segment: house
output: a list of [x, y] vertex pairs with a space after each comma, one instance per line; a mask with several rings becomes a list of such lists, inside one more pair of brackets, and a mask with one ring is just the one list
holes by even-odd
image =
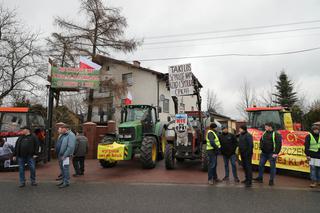
[[213, 117], [215, 121], [217, 121], [223, 125], [228, 127], [228, 131], [232, 133], [235, 133], [236, 129], [236, 120], [230, 118], [230, 117], [213, 112], [210, 112], [210, 117]]
[[[115, 120], [117, 124], [120, 122], [121, 116], [121, 109], [124, 104], [124, 99], [128, 98], [131, 99], [131, 104], [143, 104], [152, 105], [156, 107], [161, 107], [161, 113], [158, 114], [161, 121], [167, 121], [168, 116], [173, 116], [175, 113], [173, 100], [172, 100], [168, 86], [168, 74], [164, 73], [140, 66], [140, 62], [136, 61], [130, 63], [123, 61], [100, 55], [98, 55], [94, 58], [94, 62], [99, 64], [102, 66], [100, 76], [102, 82], [99, 90], [94, 91], [93, 111], [92, 122], [103, 123], [109, 120]], [[197, 100], [196, 96], [185, 96], [179, 98], [180, 107], [182, 107], [186, 110], [197, 110], [196, 104]]]

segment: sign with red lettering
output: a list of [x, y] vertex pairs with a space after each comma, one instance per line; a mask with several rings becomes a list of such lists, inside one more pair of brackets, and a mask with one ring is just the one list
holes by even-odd
[[[304, 144], [305, 138], [308, 133], [303, 131], [280, 130], [278, 131], [282, 136], [282, 147], [277, 159], [277, 168], [296, 171], [304, 172], [308, 173], [310, 172], [309, 163], [304, 152]], [[261, 153], [260, 146], [260, 140], [264, 132], [256, 129], [249, 129], [249, 132], [253, 135], [254, 145], [252, 163], [259, 166], [260, 154]], [[269, 161], [266, 165], [269, 166]]]
[[99, 88], [100, 82], [100, 71], [98, 70], [83, 68], [78, 68], [56, 67], [51, 67], [51, 87], [54, 88], [88, 88], [95, 89]]
[[176, 131], [181, 132], [185, 132], [187, 130], [187, 126], [188, 118], [187, 114], [176, 114], [175, 118], [176, 130]]

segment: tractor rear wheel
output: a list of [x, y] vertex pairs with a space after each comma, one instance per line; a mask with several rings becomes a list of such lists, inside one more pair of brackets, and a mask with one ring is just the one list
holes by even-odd
[[204, 144], [202, 145], [201, 154], [201, 167], [202, 171], [208, 171], [208, 156], [206, 148], [206, 144]]
[[117, 163], [117, 161], [111, 161], [103, 160], [99, 160], [100, 164], [103, 168], [110, 168], [114, 167]]
[[174, 152], [173, 145], [172, 144], [168, 144], [166, 145], [165, 158], [165, 163], [166, 169], [170, 170], [174, 169], [175, 163]]
[[140, 160], [144, 169], [151, 169], [155, 167], [157, 159], [158, 152], [157, 141], [155, 137], [151, 136], [147, 136], [143, 138], [141, 146]]

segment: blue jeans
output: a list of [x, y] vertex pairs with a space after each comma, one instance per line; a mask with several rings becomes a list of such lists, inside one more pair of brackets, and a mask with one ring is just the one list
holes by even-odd
[[225, 168], [225, 177], [229, 177], [229, 160], [231, 163], [232, 171], [234, 179], [238, 179], [236, 165], [236, 155], [233, 155], [229, 157], [223, 155], [224, 162]]
[[217, 179], [217, 170], [216, 172], [217, 166], [217, 154], [209, 153], [208, 154], [209, 163], [208, 166], [208, 180], [213, 180]]
[[59, 165], [63, 180], [63, 184], [67, 184], [65, 185], [69, 184], [70, 177], [70, 173], [69, 171], [70, 165], [63, 165], [63, 160], [59, 160]]
[[25, 164], [27, 164], [29, 168], [30, 172], [30, 177], [31, 183], [35, 183], [36, 181], [35, 163], [35, 159], [34, 161], [33, 157], [18, 157], [17, 160], [18, 160], [19, 170], [19, 180], [21, 184], [25, 184], [26, 181], [25, 176]]
[[320, 167], [314, 166], [315, 165], [310, 165], [310, 177], [312, 181], [316, 182], [320, 182]]
[[273, 153], [268, 154], [262, 153], [260, 155], [259, 170], [259, 174], [258, 178], [263, 179], [264, 168], [267, 161], [269, 161], [270, 165], [270, 180], [274, 180], [276, 172], [276, 159], [278, 158], [274, 158], [272, 157]]

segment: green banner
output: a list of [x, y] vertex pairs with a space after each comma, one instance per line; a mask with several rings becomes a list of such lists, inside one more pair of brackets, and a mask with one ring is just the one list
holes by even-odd
[[54, 88], [83, 88], [98, 89], [100, 84], [100, 70], [88, 69], [82, 68], [78, 68], [56, 67], [52, 67], [51, 70], [51, 87]]

